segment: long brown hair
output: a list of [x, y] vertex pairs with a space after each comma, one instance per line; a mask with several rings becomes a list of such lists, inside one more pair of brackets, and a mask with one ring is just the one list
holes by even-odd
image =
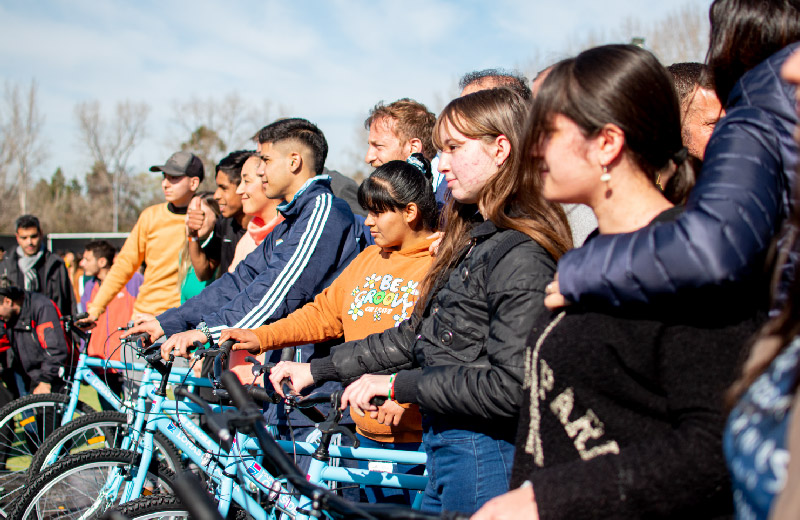
[[[439, 247], [434, 264], [423, 282], [419, 301], [424, 301], [469, 241], [473, 219], [478, 207], [482, 208], [482, 215], [501, 229], [513, 229], [524, 233], [539, 244], [556, 260], [572, 246], [570, 229], [564, 212], [560, 205], [545, 200], [542, 195], [542, 179], [532, 168], [526, 151], [522, 149], [522, 130], [529, 106], [518, 94], [505, 87], [477, 92], [452, 100], [439, 115], [433, 133], [433, 142], [439, 150], [443, 148], [443, 135], [448, 124], [466, 137], [490, 143], [503, 134], [511, 143], [511, 152], [496, 174], [488, 180], [480, 195], [478, 205], [461, 203], [451, 198], [442, 215], [440, 227], [444, 232], [444, 237]], [[417, 305], [420, 311], [425, 306]]]

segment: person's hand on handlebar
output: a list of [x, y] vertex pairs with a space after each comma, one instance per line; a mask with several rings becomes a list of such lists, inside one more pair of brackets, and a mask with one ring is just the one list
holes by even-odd
[[533, 488], [529, 482], [525, 482], [522, 486], [503, 495], [494, 498], [489, 501], [472, 516], [470, 520], [508, 520], [522, 518], [533, 520], [539, 519]]
[[122, 334], [121, 337], [123, 339], [135, 334], [145, 333], [149, 334], [151, 342], [154, 342], [165, 334], [159, 322], [155, 319], [150, 319], [152, 320], [145, 321], [129, 329]]
[[345, 409], [347, 405], [352, 406], [356, 413], [363, 416], [365, 411], [377, 411], [378, 407], [369, 402], [373, 397], [377, 396], [385, 398], [389, 396], [390, 380], [390, 375], [380, 375], [366, 374], [350, 385], [344, 391], [341, 401], [341, 408]]
[[204, 333], [199, 330], [191, 330], [172, 335], [169, 339], [162, 344], [161, 349], [162, 359], [169, 360], [170, 353], [178, 357], [190, 358], [189, 350], [193, 347], [194, 342], [206, 343], [207, 339]]
[[236, 342], [232, 347], [232, 351], [243, 350], [255, 355], [261, 353], [261, 347], [257, 336], [251, 329], [237, 329], [234, 328], [230, 329], [225, 329], [220, 333], [219, 343], [222, 343], [230, 338]]
[[87, 313], [87, 316], [81, 319], [74, 322], [74, 326], [75, 326], [84, 331], [91, 330], [97, 326], [96, 322], [97, 322], [99, 316], [95, 316], [95, 315], [91, 313]]
[[285, 379], [289, 379], [289, 385], [292, 391], [298, 394], [305, 388], [313, 384], [314, 380], [311, 375], [310, 364], [286, 361], [281, 361], [271, 370], [269, 378], [276, 391], [281, 397], [285, 397], [282, 387], [282, 383]]

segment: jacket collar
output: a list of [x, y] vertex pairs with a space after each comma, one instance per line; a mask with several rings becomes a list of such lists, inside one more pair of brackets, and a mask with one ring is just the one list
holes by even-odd
[[285, 218], [289, 218], [300, 213], [306, 199], [312, 198], [321, 193], [327, 192], [331, 194], [331, 176], [322, 174], [314, 177], [305, 182], [295, 195], [291, 201], [278, 205], [277, 209]]
[[493, 222], [486, 220], [479, 223], [472, 228], [469, 235], [473, 238], [483, 238], [494, 234], [498, 232], [498, 229]]

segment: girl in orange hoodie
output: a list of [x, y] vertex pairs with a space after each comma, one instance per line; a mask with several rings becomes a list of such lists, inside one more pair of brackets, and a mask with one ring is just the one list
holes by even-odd
[[[376, 244], [367, 248], [351, 262], [335, 281], [311, 302], [285, 318], [255, 329], [229, 329], [222, 332], [219, 343], [231, 338], [237, 340], [232, 350], [253, 353], [309, 343], [316, 343], [344, 336], [346, 341], [357, 340], [397, 325], [410, 316], [419, 295], [419, 284], [433, 261], [429, 249], [437, 221], [437, 208], [431, 181], [430, 163], [419, 154], [415, 154], [407, 161], [391, 161], [377, 168], [360, 186], [358, 194], [359, 204], [369, 212], [365, 221]], [[417, 450], [421, 441], [421, 417], [418, 407], [389, 400], [377, 411], [366, 415], [358, 410], [351, 415], [356, 423], [357, 436], [363, 447]], [[370, 502], [409, 502], [408, 492], [369, 487], [366, 491]], [[394, 472], [422, 471], [411, 466], [392, 468]]]

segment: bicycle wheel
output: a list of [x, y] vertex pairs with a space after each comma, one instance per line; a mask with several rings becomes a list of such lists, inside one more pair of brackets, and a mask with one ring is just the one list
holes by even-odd
[[[128, 434], [129, 428], [126, 413], [111, 411], [92, 413], [79, 417], [59, 428], [49, 435], [31, 460], [27, 477], [29, 482], [35, 479], [46, 463], [54, 455], [59, 458], [64, 456], [95, 449], [112, 448], [120, 448], [123, 438]], [[182, 469], [182, 461], [177, 449], [162, 433], [157, 431], [154, 435], [153, 443], [154, 453], [159, 462], [163, 462], [167, 468], [176, 473]]]
[[[8, 515], [9, 519], [31, 519], [44, 520], [51, 519], [68, 520], [103, 511], [115, 504], [105, 497], [102, 492], [112, 472], [130, 473], [138, 463], [140, 457], [132, 451], [112, 449], [101, 449], [71, 455], [48, 467], [24, 489], [16, 503], [14, 510]], [[146, 493], [152, 494], [173, 493], [175, 475], [162, 464], [151, 464], [145, 483]]]
[[[160, 495], [158, 496], [144, 497], [134, 500], [113, 508], [114, 511], [120, 514], [125, 518], [132, 520], [181, 519], [189, 518], [189, 513], [178, 497], [174, 495]], [[92, 516], [89, 520], [99, 520], [103, 517], [105, 513], [99, 513]]]
[[[15, 499], [20, 486], [25, 484], [27, 470], [34, 455], [43, 441], [61, 424], [64, 412], [69, 401], [69, 395], [55, 393], [24, 396], [0, 408], [0, 514], [5, 516], [9, 504]], [[79, 402], [73, 418], [94, 411], [89, 405]]]

